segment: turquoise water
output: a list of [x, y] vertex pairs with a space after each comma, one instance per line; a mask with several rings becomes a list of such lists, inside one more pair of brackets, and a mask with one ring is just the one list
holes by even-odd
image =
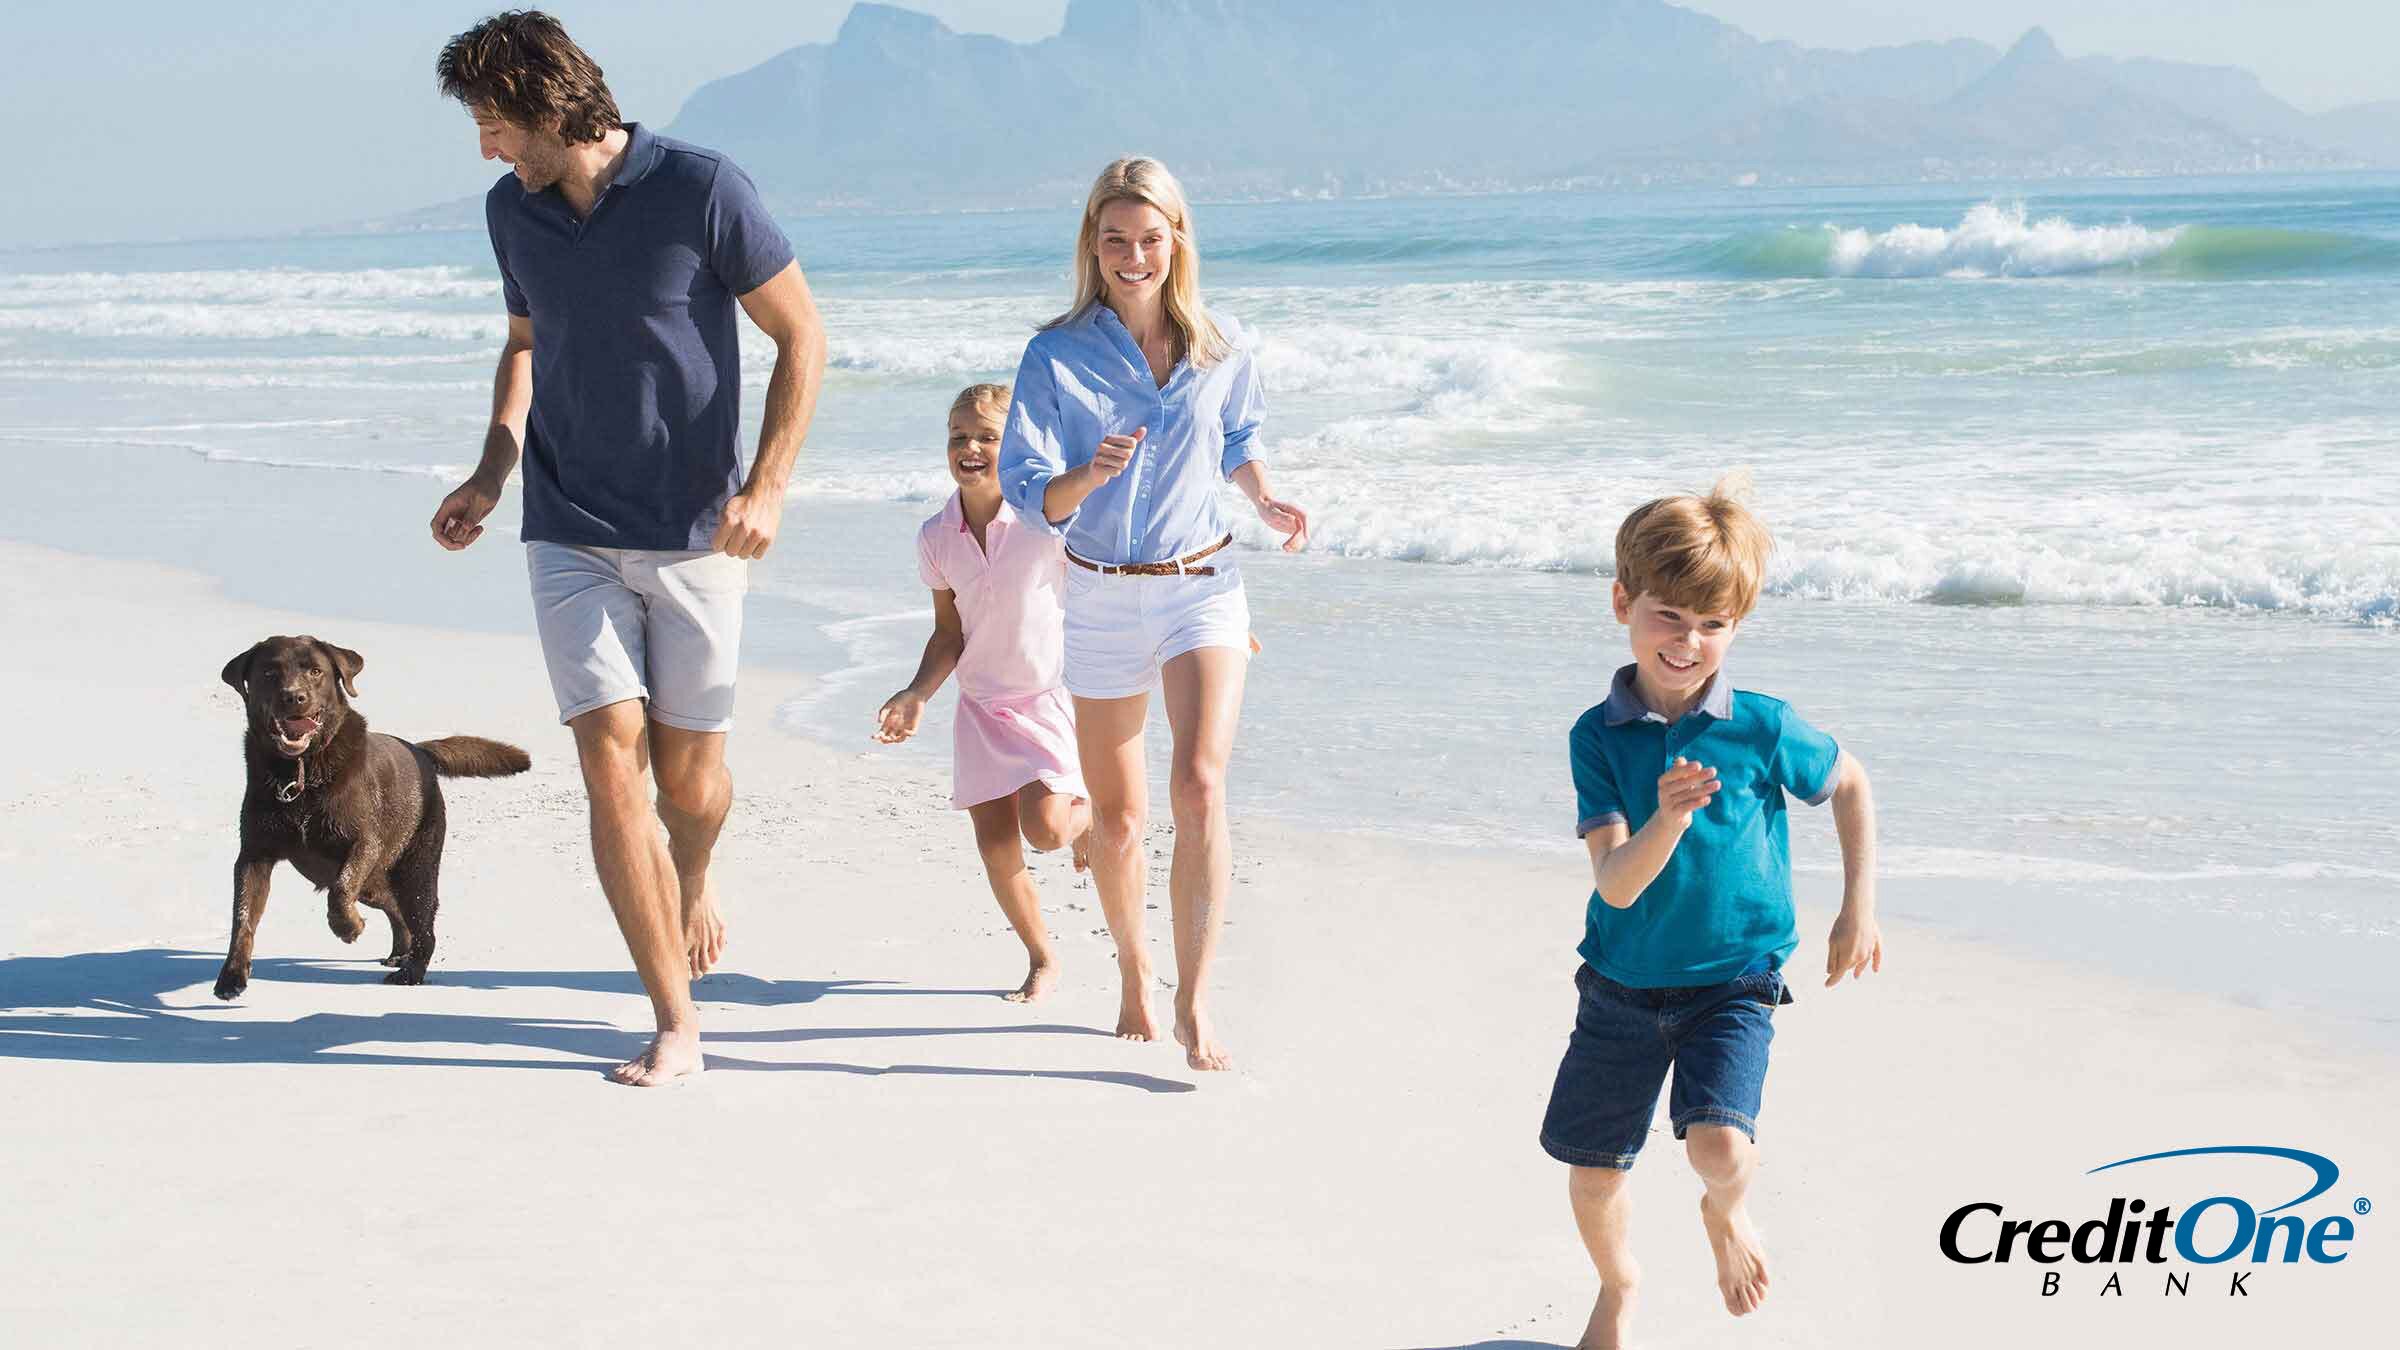
[[[2214, 990], [2369, 1013], [2400, 936], [2400, 742], [2390, 732], [2400, 651], [2400, 177], [2331, 177], [1204, 205], [1198, 213], [1210, 301], [1259, 330], [1277, 483], [1316, 516], [1318, 549], [1294, 560], [1243, 537], [1262, 640], [1233, 788], [1240, 808], [1323, 827], [1559, 852], [1560, 894], [1510, 898], [1505, 917], [1572, 941], [1578, 897], [1564, 731], [1623, 658], [1604, 600], [1614, 525], [1634, 503], [1745, 467], [1781, 547], [1767, 598], [1734, 652], [1740, 682], [1793, 700], [1870, 766], [1883, 810], [1888, 908], [1926, 922]], [[19, 490], [0, 506], [0, 536], [197, 565], [245, 597], [307, 610], [524, 628], [521, 568], [498, 531], [464, 561], [423, 544], [423, 516], [476, 452], [500, 327], [496, 280], [480, 235], [437, 233], [0, 252], [0, 454]], [[811, 735], [862, 746], [870, 712], [911, 670], [927, 617], [907, 556], [911, 524], [940, 504], [940, 418], [957, 386], [1010, 373], [1029, 329], [1064, 303], [1073, 217], [1067, 212], [789, 220], [831, 331], [833, 364], [784, 547], [759, 573], [750, 655], [824, 676], [781, 720]], [[1805, 897], [1826, 898], [1836, 854], [1828, 822], [1812, 813], [1796, 838]], [[903, 753], [940, 766], [942, 729]], [[750, 343], [753, 419], [768, 358]]]

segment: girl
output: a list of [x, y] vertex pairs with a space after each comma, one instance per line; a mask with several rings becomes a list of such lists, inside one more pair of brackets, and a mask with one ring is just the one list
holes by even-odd
[[1230, 1061], [1209, 1020], [1205, 985], [1231, 881], [1224, 785], [1250, 656], [1249, 613], [1218, 484], [1230, 478], [1291, 552], [1305, 546], [1308, 518], [1298, 506], [1275, 498], [1253, 442], [1264, 411], [1249, 347], [1239, 326], [1206, 311], [1199, 301], [1197, 253], [1186, 199], [1172, 175], [1154, 160], [1128, 157], [1107, 166], [1089, 192], [1076, 247], [1077, 292], [1072, 307], [1031, 339], [1021, 363], [1000, 457], [1002, 489], [1023, 518], [1064, 534], [1067, 551], [1064, 683], [1074, 697], [1082, 770], [1093, 790], [1094, 874], [1117, 951], [1121, 980], [1120, 1037], [1156, 1039], [1146, 992], [1150, 971], [1143, 931], [1143, 833], [1147, 796], [1143, 740], [1151, 689], [1160, 687], [1173, 737], [1171, 799], [1175, 830], [1170, 880], [1177, 973], [1175, 1034], [1194, 1070], [1226, 1069]]
[[1029, 972], [1011, 1001], [1030, 1002], [1043, 996], [1055, 982], [1055, 961], [1019, 842], [1045, 852], [1073, 841], [1075, 868], [1082, 871], [1090, 812], [1077, 762], [1074, 712], [1060, 686], [1063, 550], [1057, 534], [1024, 525], [1001, 496], [996, 460], [1011, 392], [1005, 385], [977, 384], [959, 394], [949, 415], [947, 459], [957, 489], [941, 512], [924, 522], [916, 538], [920, 577], [932, 589], [935, 624], [913, 681], [881, 706], [875, 740], [887, 744], [907, 740], [918, 728], [926, 702], [955, 669], [960, 687], [954, 729], [954, 807], [968, 811], [994, 896], [1029, 953]]

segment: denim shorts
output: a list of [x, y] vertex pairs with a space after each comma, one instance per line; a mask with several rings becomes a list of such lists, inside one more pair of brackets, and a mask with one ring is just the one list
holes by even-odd
[[1738, 1127], [1754, 1141], [1772, 1035], [1772, 1010], [1792, 999], [1779, 971], [1765, 970], [1706, 987], [1634, 988], [1622, 985], [1579, 963], [1575, 978], [1579, 1001], [1575, 1026], [1561, 1062], [1541, 1130], [1541, 1144], [1550, 1155], [1573, 1166], [1629, 1169], [1647, 1137], [1662, 1083], [1673, 1068], [1669, 1115], [1675, 1137], [1681, 1140], [1693, 1124]]
[[692, 732], [726, 732], [732, 727], [737, 663], [749, 562], [712, 551], [634, 551], [533, 541], [525, 545], [537, 627], [562, 725], [597, 708], [625, 700], [646, 699], [649, 719]]

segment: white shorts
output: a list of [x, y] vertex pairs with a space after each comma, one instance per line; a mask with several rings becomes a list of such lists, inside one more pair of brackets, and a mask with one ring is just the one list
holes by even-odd
[[562, 724], [602, 706], [631, 699], [648, 699], [648, 717], [668, 726], [695, 732], [726, 732], [732, 727], [738, 651], [749, 562], [714, 551], [645, 551], [582, 547], [534, 540], [525, 546], [538, 633]]
[[1228, 562], [1212, 576], [1150, 576], [1102, 575], [1069, 562], [1065, 571], [1063, 684], [1072, 695], [1089, 698], [1119, 698], [1147, 692], [1157, 685], [1160, 666], [1178, 656], [1205, 647], [1228, 647], [1248, 655], [1251, 626], [1246, 594], [1238, 570]]

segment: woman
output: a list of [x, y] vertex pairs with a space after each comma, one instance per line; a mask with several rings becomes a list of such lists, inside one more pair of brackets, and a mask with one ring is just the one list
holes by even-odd
[[1121, 984], [1120, 1037], [1153, 1041], [1144, 932], [1145, 726], [1152, 687], [1161, 688], [1173, 739], [1170, 797], [1176, 831], [1170, 880], [1177, 972], [1175, 1034], [1194, 1070], [1222, 1070], [1230, 1061], [1207, 1015], [1206, 982], [1231, 880], [1224, 786], [1251, 651], [1249, 613], [1217, 484], [1222, 476], [1238, 485], [1289, 552], [1306, 546], [1306, 513], [1274, 497], [1253, 443], [1264, 410], [1250, 350], [1238, 325], [1213, 319], [1201, 306], [1189, 210], [1178, 182], [1155, 160], [1127, 157], [1109, 165], [1092, 186], [1078, 235], [1076, 303], [1031, 340], [1019, 368], [1000, 458], [1003, 492], [1022, 519], [1043, 521], [1064, 536], [1067, 550], [1064, 682], [1075, 704], [1081, 765], [1094, 810], [1090, 862], [1117, 951]]

